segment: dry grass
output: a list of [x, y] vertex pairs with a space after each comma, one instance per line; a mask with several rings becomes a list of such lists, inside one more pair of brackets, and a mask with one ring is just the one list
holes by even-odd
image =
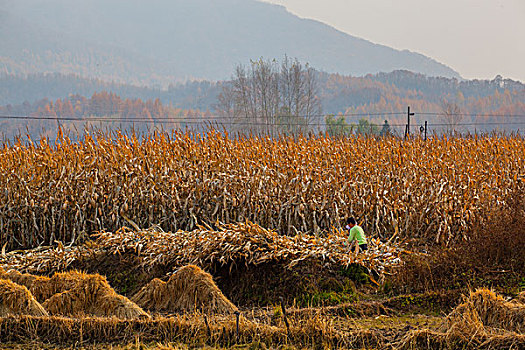
[[[525, 274], [525, 185], [525, 181], [522, 186], [510, 190], [503, 203], [487, 208], [485, 220], [475, 224], [463, 241], [457, 242], [453, 247], [445, 249], [436, 246], [430, 247], [428, 254], [413, 254], [403, 256], [404, 263], [393, 276], [393, 284], [396, 292], [411, 293], [425, 291], [433, 291], [439, 289], [455, 289], [467, 287], [473, 288], [490, 286], [495, 287], [505, 287], [509, 285], [517, 285]], [[503, 242], [500, 244], [493, 244], [493, 242]]]
[[10, 280], [0, 279], [0, 317], [5, 317], [11, 315], [47, 316], [48, 314], [44, 308], [38, 303], [26, 287], [18, 285], [11, 281]]
[[163, 318], [149, 320], [131, 320], [125, 321], [106, 318], [87, 318], [77, 319], [54, 317], [39, 318], [35, 317], [15, 317], [0, 318], [0, 342], [4, 343], [8, 342], [19, 343], [28, 339], [49, 344], [124, 344], [139, 340], [143, 342], [177, 342], [194, 345], [201, 347], [206, 344], [216, 347], [238, 344], [263, 343], [273, 349], [284, 345], [295, 346], [302, 348], [383, 348], [386, 344], [385, 339], [380, 333], [369, 330], [360, 330], [345, 332], [337, 331], [325, 321], [315, 318], [297, 326], [292, 325], [289, 330], [248, 321], [241, 317], [238, 334], [234, 315], [226, 319], [209, 319], [207, 325], [202, 316]]
[[158, 311], [171, 312], [193, 312], [196, 310], [207, 313], [232, 313], [238, 309], [228, 300], [213, 281], [213, 277], [198, 267], [193, 265], [188, 265], [178, 270], [169, 278], [168, 282], [164, 282], [158, 279], [153, 280], [139, 291], [132, 299], [132, 300], [145, 309]]
[[[44, 308], [52, 315], [62, 315], [74, 317], [82, 317], [88, 315], [102, 317], [116, 317], [120, 319], [149, 318], [150, 316], [134, 303], [125, 297], [117, 294], [109, 285], [104, 277], [97, 275], [90, 275], [76, 274], [78, 275], [68, 276], [69, 280], [62, 280], [67, 284], [74, 285], [74, 287], [52, 296], [43, 303]], [[79, 279], [75, 283], [73, 280], [75, 277]]]
[[508, 349], [519, 350], [525, 348], [525, 336], [515, 334], [493, 335], [480, 335], [470, 338], [466, 338], [450, 332], [444, 333], [426, 329], [410, 331], [402, 340], [395, 345], [395, 350], [424, 350], [422, 349], [435, 350], [470, 349], [475, 350], [481, 349], [488, 350], [510, 350]]
[[467, 349], [521, 349], [525, 348], [525, 305], [518, 302], [508, 302], [500, 296], [487, 289], [478, 289], [465, 298], [464, 302], [456, 307], [448, 316], [442, 326], [442, 333], [428, 330], [417, 330], [409, 333], [399, 343], [397, 347], [401, 349], [454, 349], [458, 348]]

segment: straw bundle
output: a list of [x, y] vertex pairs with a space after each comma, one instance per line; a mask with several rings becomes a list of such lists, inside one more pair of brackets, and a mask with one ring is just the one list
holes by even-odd
[[36, 299], [40, 302], [44, 301], [56, 293], [56, 292], [50, 283], [50, 278], [48, 277], [29, 274], [23, 274], [19, 272], [14, 270], [9, 270], [4, 276], [4, 278], [8, 279], [15, 283], [26, 287]]
[[208, 313], [230, 313], [237, 311], [237, 307], [227, 299], [214, 282], [212, 276], [196, 266], [192, 265], [188, 265], [180, 269], [169, 278], [168, 282], [164, 282], [158, 279], [152, 280], [149, 284], [144, 287], [132, 298], [137, 304], [146, 309], [158, 311], [173, 312], [185, 312], [198, 310]]
[[469, 297], [450, 314], [448, 319], [452, 329], [457, 329], [469, 334], [482, 334], [491, 333], [493, 328], [510, 332], [523, 333], [525, 330], [525, 305], [517, 302], [508, 302], [502, 297], [487, 289], [480, 289], [474, 292], [471, 292]]
[[105, 278], [99, 275], [79, 275], [79, 280], [75, 287], [60, 293], [56, 294], [44, 302], [43, 307], [53, 315], [63, 315], [75, 317], [79, 317], [87, 315], [102, 317], [109, 317], [114, 316], [120, 319], [131, 319], [139, 317], [144, 318], [149, 318], [148, 314], [135, 304], [123, 296], [117, 294], [109, 285]]
[[72, 289], [79, 285], [83, 281], [90, 278], [92, 275], [87, 274], [79, 271], [73, 270], [74, 271], [62, 272], [57, 272], [49, 279], [49, 283], [54, 291], [53, 295], [59, 293]]
[[6, 279], [0, 279], [0, 317], [5, 317], [9, 315], [20, 315], [43, 316], [48, 316], [48, 314], [44, 308], [38, 303], [26, 287], [18, 285]]
[[29, 274], [23, 274], [14, 270], [10, 270], [9, 272], [5, 273], [1, 276], [27, 288], [39, 302], [43, 302], [58, 293], [74, 288], [81, 281], [90, 276], [88, 275], [77, 271], [73, 271], [62, 273], [55, 273], [51, 278], [44, 276], [40, 276]]

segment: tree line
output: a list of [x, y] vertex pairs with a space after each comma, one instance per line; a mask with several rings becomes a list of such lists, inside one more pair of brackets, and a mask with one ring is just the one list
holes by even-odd
[[251, 61], [248, 66], [242, 65], [237, 65], [232, 81], [223, 85], [216, 107], [216, 111], [230, 131], [235, 132], [249, 130], [256, 133], [266, 133], [272, 135], [280, 133], [306, 133], [319, 124], [322, 109], [318, 91], [317, 72], [310, 67], [301, 63], [297, 59], [293, 60], [286, 57], [280, 63], [275, 60], [263, 60]]
[[[231, 80], [222, 82], [192, 82], [170, 85], [166, 90], [135, 87], [57, 74], [18, 77], [0, 74], [0, 96], [12, 96], [11, 86], [16, 87], [15, 92], [23, 96], [25, 91], [35, 92], [39, 88], [51, 95], [61, 93], [66, 96], [54, 99], [45, 98], [24, 103], [0, 105], [0, 112], [4, 115], [53, 116], [59, 117], [70, 116], [78, 118], [109, 117], [117, 124], [135, 118], [148, 121], [148, 125], [161, 125], [165, 127], [199, 127], [198, 124], [212, 124], [231, 132], [280, 133], [300, 133], [312, 131], [325, 131], [334, 135], [362, 133], [378, 135], [388, 133], [403, 135], [406, 119], [404, 112], [409, 105], [416, 114], [413, 121], [414, 132], [428, 120], [430, 130], [439, 132], [505, 131], [514, 131], [525, 126], [518, 123], [511, 124], [497, 115], [525, 115], [525, 84], [499, 77], [489, 81], [459, 81], [455, 79], [435, 78], [404, 71], [354, 77], [319, 72], [295, 59], [284, 57], [282, 61], [261, 59], [237, 66]], [[39, 130], [53, 123], [15, 122], [5, 120], [1, 122], [3, 135], [29, 128]], [[87, 91], [101, 87], [89, 97], [78, 93], [65, 93], [78, 90]], [[434, 112], [435, 115], [422, 116], [416, 112]], [[170, 124], [165, 120], [170, 118], [174, 119]]]

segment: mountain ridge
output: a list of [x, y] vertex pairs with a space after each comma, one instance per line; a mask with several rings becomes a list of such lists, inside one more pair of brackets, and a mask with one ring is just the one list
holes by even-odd
[[[0, 52], [0, 68], [9, 73], [34, 73], [43, 72], [78, 73], [85, 76], [145, 85], [165, 84], [190, 79], [223, 80], [229, 78], [236, 65], [261, 57], [279, 59], [285, 55], [296, 58], [320, 70], [356, 76], [405, 69], [431, 76], [460, 77], [454, 70], [424, 55], [406, 50], [397, 50], [350, 35], [319, 21], [301, 18], [290, 13], [282, 6], [251, 0], [191, 0], [152, 0], [147, 2], [136, 0], [94, 0], [90, 1], [38, 0], [18, 0], [10, 3], [3, 11], [9, 25], [0, 25], [0, 37], [11, 38], [11, 45]], [[27, 30], [26, 36], [19, 34]]]

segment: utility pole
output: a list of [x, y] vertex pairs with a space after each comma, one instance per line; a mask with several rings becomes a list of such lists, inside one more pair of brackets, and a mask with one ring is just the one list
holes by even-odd
[[407, 123], [405, 135], [405, 139], [409, 138], [410, 134], [410, 116], [414, 116], [414, 113], [411, 113], [410, 110], [410, 106], [408, 106], [407, 121]]
[[424, 127], [422, 124], [420, 127], [420, 133], [424, 135], [424, 141], [428, 140], [427, 139], [427, 121], [425, 121]]

